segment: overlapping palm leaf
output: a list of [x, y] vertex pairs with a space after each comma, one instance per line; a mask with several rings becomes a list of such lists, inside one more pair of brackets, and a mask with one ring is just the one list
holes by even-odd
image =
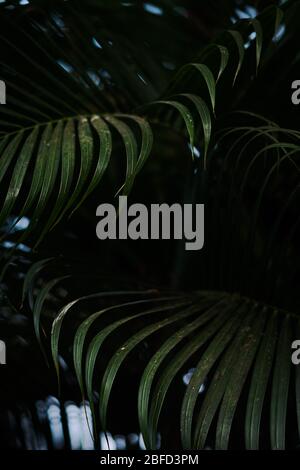
[[[0, 172], [0, 184], [7, 189], [3, 191], [0, 226], [18, 209], [20, 216], [30, 214], [31, 222], [25, 235], [34, 231], [40, 232], [39, 241], [66, 214], [72, 213], [99, 184], [109, 165], [114, 142], [123, 142], [126, 156], [127, 168], [122, 188], [125, 194], [130, 190], [136, 176], [150, 155], [153, 142], [153, 125], [158, 120], [167, 120], [168, 125], [173, 126], [179, 118], [187, 131], [192, 151], [196, 143], [202, 146], [202, 160], [205, 167], [210, 142], [212, 138], [212, 124], [219, 79], [225, 74], [227, 79], [235, 81], [242, 67], [245, 56], [245, 44], [252, 30], [256, 35], [256, 66], [259, 67], [264, 39], [262, 26], [267, 18], [273, 36], [281, 17], [281, 9], [271, 8], [255, 20], [238, 23], [233, 29], [221, 35], [217, 42], [202, 51], [195, 62], [183, 66], [175, 75], [162, 97], [134, 108], [131, 103], [122, 103], [119, 94], [99, 70], [97, 51], [90, 44], [85, 58], [77, 51], [76, 40], [70, 51], [69, 63], [60, 55], [60, 41], [70, 46], [70, 37], [80, 38], [86, 43], [88, 38], [96, 39], [94, 30], [84, 34], [86, 23], [79, 30], [78, 11], [74, 10], [69, 18], [60, 17], [58, 13], [47, 14], [38, 12], [41, 17], [40, 23], [33, 17], [30, 32], [26, 31], [22, 21], [16, 23], [27, 46], [22, 50], [22, 42], [13, 43], [9, 35], [3, 37], [2, 46], [20, 60], [17, 76], [13, 65], [5, 64], [2, 73], [8, 87], [8, 104], [1, 107]], [[50, 211], [48, 222], [41, 231], [39, 224], [42, 216]], [[46, 33], [51, 35], [50, 47], [47, 35], [47, 46], [44, 40]], [[27, 77], [25, 72], [28, 65], [32, 70]], [[38, 41], [37, 28], [42, 36]], [[89, 58], [89, 69], [86, 64], [86, 56]], [[114, 47], [110, 57], [114, 59]], [[110, 114], [104, 111], [112, 108]], [[128, 81], [130, 71], [126, 71]], [[29, 49], [37, 53], [29, 53]]]

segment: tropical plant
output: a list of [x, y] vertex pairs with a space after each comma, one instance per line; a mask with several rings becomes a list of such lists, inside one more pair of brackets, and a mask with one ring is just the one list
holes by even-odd
[[[200, 10], [199, 3], [163, 0], [153, 2], [91, 1], [83, 2], [4, 2], [2, 6], [0, 78], [6, 83], [7, 104], [1, 106], [0, 157], [1, 209], [1, 303], [32, 321], [35, 334], [46, 361], [54, 364], [62, 394], [65, 374], [60, 371], [62, 361], [74, 370], [82, 398], [89, 401], [92, 411], [96, 444], [99, 429], [110, 430], [110, 403], [120, 402], [138, 422], [147, 448], [156, 449], [160, 432], [163, 447], [180, 445], [184, 448], [273, 448], [297, 447], [300, 434], [300, 369], [291, 364], [291, 343], [300, 334], [298, 281], [299, 271], [299, 172], [300, 132], [297, 128], [297, 108], [291, 104], [291, 84], [300, 68], [298, 50], [300, 1], [275, 2], [263, 9], [265, 2], [222, 2], [223, 11], [215, 12], [220, 2], [211, 2]], [[205, 247], [199, 252], [186, 253], [182, 241], [97, 241], [95, 235], [95, 209], [98, 204], [112, 200], [117, 192], [140, 202], [200, 202], [205, 204]], [[186, 387], [181, 377], [190, 370]]]

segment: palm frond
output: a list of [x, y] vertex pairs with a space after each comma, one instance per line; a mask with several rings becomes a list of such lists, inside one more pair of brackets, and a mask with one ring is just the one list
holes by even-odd
[[[72, 212], [81, 205], [84, 200], [99, 184], [111, 158], [112, 150], [112, 128], [116, 128], [122, 137], [126, 151], [127, 168], [126, 179], [122, 192], [126, 195], [137, 174], [141, 170], [151, 151], [153, 139], [152, 130], [146, 120], [138, 116], [124, 115], [105, 116], [93, 115], [59, 120], [57, 123], [41, 124], [35, 126], [31, 129], [23, 130], [4, 138], [3, 146], [1, 179], [8, 177], [10, 164], [14, 166], [8, 190], [1, 211], [0, 225], [3, 226], [7, 218], [14, 213], [15, 206], [19, 207], [25, 193], [25, 202], [18, 213], [20, 218], [32, 211], [31, 223], [26, 235], [38, 227], [40, 217], [45, 213], [50, 198], [56, 198], [56, 202], [52, 206], [48, 220], [39, 238], [40, 239], [68, 212]], [[138, 146], [138, 139], [129, 125], [133, 122], [137, 123], [140, 130], [140, 150]], [[28, 185], [26, 179], [26, 172], [33, 167], [32, 178]], [[76, 173], [75, 166], [79, 154], [80, 168]]]
[[[291, 375], [297, 370], [291, 370], [291, 328], [299, 327], [299, 316], [240, 296], [217, 292], [197, 292], [184, 295], [160, 295], [149, 292], [101, 292], [75, 299], [60, 309], [52, 324], [51, 341], [52, 356], [59, 377], [59, 339], [62, 333], [64, 320], [74, 307], [94, 299], [100, 306], [105, 298], [115, 299], [133, 296], [136, 300], [130, 300], [104, 307], [84, 316], [76, 329], [72, 344], [74, 367], [83, 398], [89, 398], [94, 417], [95, 433], [98, 419], [103, 429], [109, 429], [108, 411], [115, 382], [128, 357], [146, 340], [151, 344], [151, 356], [141, 364], [140, 381], [138, 388], [138, 413], [141, 431], [147, 447], [155, 450], [161, 415], [166, 405], [166, 397], [172, 390], [171, 384], [181, 378], [185, 370], [195, 364], [192, 375], [185, 392], [181, 392], [181, 437], [184, 448], [204, 448], [207, 443], [219, 449], [227, 449], [230, 445], [230, 438], [236, 427], [234, 418], [238, 408], [244, 424], [244, 445], [250, 449], [257, 449], [260, 444], [260, 436], [268, 432], [272, 449], [285, 448], [285, 428], [288, 394], [293, 394]], [[34, 301], [33, 310], [38, 337], [40, 317], [48, 292], [64, 279], [55, 279], [42, 288]], [[31, 281], [33, 271], [40, 271], [40, 264], [30, 272], [27, 286]], [[107, 339], [114, 348], [107, 356]], [[246, 409], [243, 413], [239, 408], [246, 398]], [[99, 390], [99, 397], [95, 403], [94, 389]], [[266, 427], [265, 417], [270, 414], [270, 424]], [[122, 330], [122, 343], [117, 339]], [[296, 408], [296, 395], [293, 403]], [[99, 416], [96, 410], [99, 406]]]
[[[1, 114], [6, 121], [7, 130], [2, 133], [0, 144], [0, 183], [13, 170], [0, 213], [0, 227], [25, 197], [25, 203], [19, 212], [20, 216], [31, 214], [31, 223], [26, 233], [39, 232], [38, 242], [68, 213], [73, 213], [99, 184], [109, 164], [112, 150], [112, 127], [116, 130], [123, 141], [126, 152], [127, 168], [125, 181], [121, 188], [125, 195], [129, 192], [137, 175], [151, 152], [153, 139], [149, 119], [158, 117], [152, 114], [153, 104], [159, 109], [171, 106], [182, 118], [188, 133], [192, 152], [195, 144], [195, 136], [203, 141], [203, 160], [205, 168], [212, 131], [212, 118], [210, 109], [214, 112], [218, 81], [226, 71], [227, 79], [231, 76], [234, 83], [242, 67], [245, 56], [245, 43], [252, 27], [256, 33], [256, 49], [257, 67], [261, 57], [263, 42], [262, 28], [259, 15], [255, 21], [250, 20], [236, 24], [234, 28], [221, 35], [219, 42], [209, 45], [199, 56], [199, 61], [185, 65], [178, 72], [160, 100], [144, 107], [144, 117], [139, 117], [132, 108], [128, 114], [115, 112], [110, 114], [102, 112], [104, 105], [98, 102], [90, 103], [90, 98], [93, 88], [87, 82], [83, 85], [86, 69], [82, 64], [77, 70], [74, 63], [69, 66], [77, 72], [68, 73], [64, 70], [62, 80], [58, 79], [56, 74], [52, 72], [60, 64], [57, 58], [58, 40], [61, 34], [67, 38], [66, 26], [57, 21], [49, 27], [52, 32], [53, 51], [48, 52], [42, 42], [38, 43], [32, 32], [32, 36], [19, 25], [20, 33], [38, 53], [44, 55], [46, 61], [44, 65], [5, 37], [5, 45], [11, 48], [32, 65], [49, 86], [37, 85], [39, 91], [34, 106], [31, 100], [31, 90], [28, 86], [21, 88], [8, 71], [11, 99], [10, 106], [1, 107]], [[281, 13], [279, 9], [272, 8], [261, 16], [274, 22], [273, 29], [277, 28]], [[55, 199], [46, 225], [40, 230], [40, 220], [49, 208], [49, 202]], [[50, 106], [64, 116], [50, 118], [53, 113], [48, 104], [50, 97]], [[172, 111], [167, 120], [172, 125], [174, 119]], [[201, 123], [202, 137], [194, 120]], [[140, 136], [133, 129], [133, 123], [139, 128]], [[190, 82], [197, 72], [197, 83]], [[214, 64], [214, 71], [205, 62]], [[52, 91], [57, 84], [59, 93]], [[41, 115], [49, 118], [41, 121]], [[61, 92], [64, 96], [64, 102], [60, 98]], [[18, 96], [21, 91], [22, 99]]]

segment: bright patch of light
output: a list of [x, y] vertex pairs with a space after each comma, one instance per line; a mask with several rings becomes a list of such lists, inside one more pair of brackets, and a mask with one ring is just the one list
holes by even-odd
[[[189, 384], [192, 377], [195, 371], [195, 368], [191, 368], [187, 373], [183, 375], [183, 383], [187, 386]], [[203, 393], [205, 390], [205, 385], [206, 384], [202, 383], [199, 388], [199, 394]]]
[[248, 6], [244, 9], [246, 10], [242, 10], [237, 8], [235, 11], [236, 14], [239, 19], [244, 19], [255, 18], [257, 15], [257, 9], [251, 6]]
[[99, 72], [102, 76], [103, 77], [106, 79], [107, 79], [111, 80], [111, 76], [109, 72], [105, 69], [101, 69]]
[[10, 233], [13, 233], [20, 230], [24, 230], [28, 227], [30, 223], [30, 219], [26, 217], [21, 217], [20, 219], [17, 217], [9, 217], [7, 220], [6, 224], [7, 230], [9, 230]]
[[66, 371], [68, 370], [68, 366], [64, 359], [63, 360], [62, 356], [59, 356], [59, 364], [62, 370]]
[[58, 63], [61, 67], [62, 68], [67, 72], [69, 73], [73, 71], [73, 67], [69, 64], [62, 60], [58, 60]]
[[138, 73], [137, 75], [141, 80], [144, 84], [148, 84], [147, 83], [143, 76], [141, 75], [143, 74]]
[[15, 224], [16, 229], [20, 230], [24, 230], [25, 229], [29, 226], [30, 222], [30, 221], [27, 217], [23, 217], [17, 222], [16, 226]]
[[100, 442], [101, 450], [117, 450], [115, 441], [110, 433], [106, 433], [101, 432], [100, 435]]
[[81, 427], [80, 412], [78, 407], [74, 404], [69, 403], [65, 405], [68, 427], [71, 449], [74, 450], [81, 450]]
[[25, 253], [27, 253], [31, 252], [31, 248], [23, 244], [17, 244], [13, 242], [7, 241], [6, 241], [2, 243], [2, 245], [3, 247], [8, 249], [16, 247], [19, 250]]
[[95, 47], [102, 49], [102, 47], [100, 43], [98, 42], [96, 38], [93, 38], [92, 41]]
[[139, 446], [141, 450], [146, 450], [146, 449], [144, 441], [142, 434], [141, 432], [139, 435]]
[[246, 12], [239, 9], [236, 9], [235, 12], [238, 18], [241, 19], [247, 19], [249, 18], [249, 14], [246, 13]]
[[27, 0], [20, 0], [19, 3], [21, 5], [25, 5], [29, 4], [29, 1]]
[[198, 158], [201, 156], [199, 155], [201, 155], [199, 150], [195, 147], [193, 149], [194, 156]]
[[146, 11], [152, 14], [157, 15], [162, 15], [163, 13], [163, 9], [153, 4], [149, 3], [145, 3], [144, 6], [145, 11]]
[[116, 445], [116, 449], [119, 450], [125, 450], [126, 448], [126, 440], [125, 436], [121, 435], [115, 435], [114, 438]]
[[47, 412], [50, 426], [50, 428], [52, 439], [54, 449], [62, 449], [64, 446], [64, 435], [62, 423], [61, 419], [61, 415], [60, 408], [58, 404], [52, 403], [49, 407]]
[[200, 158], [201, 154], [198, 148], [194, 146], [192, 147], [189, 143], [189, 147], [193, 154], [196, 158]]
[[245, 8], [248, 13], [249, 17], [251, 18], [255, 18], [257, 16], [257, 12], [258, 13], [256, 8], [252, 6], [248, 5], [249, 6], [245, 6], [247, 7]]
[[256, 36], [256, 32], [252, 32], [248, 37], [249, 39], [244, 45], [245, 49], [248, 49], [250, 46], [253, 40], [255, 40]]
[[8, 241], [6, 241], [2, 243], [2, 246], [5, 248], [9, 249], [14, 247], [15, 245], [16, 247], [16, 244], [12, 242]]
[[82, 437], [81, 444], [83, 450], [92, 450], [94, 449], [94, 445], [91, 433], [92, 431], [92, 416], [90, 407], [88, 403], [87, 403], [80, 405], [80, 420]]
[[88, 71], [88, 75], [92, 81], [93, 81], [96, 86], [99, 86], [101, 82], [101, 80], [99, 76], [94, 72], [92, 71]]
[[[138, 439], [139, 448], [142, 450], [146, 450], [145, 443], [143, 438], [142, 433], [140, 433]], [[161, 445], [161, 435], [159, 432], [156, 437], [156, 448], [159, 449], [160, 449]]]
[[53, 15], [53, 19], [57, 25], [58, 26], [61, 28], [64, 28], [65, 25], [63, 19], [57, 15]]
[[129, 444], [133, 446], [137, 444], [139, 440], [139, 438], [138, 434], [134, 433], [130, 433], [127, 438], [128, 438], [128, 440]]
[[282, 25], [278, 28], [277, 32], [274, 37], [273, 40], [273, 42], [279, 42], [282, 38], [286, 31], [286, 27], [284, 24]]

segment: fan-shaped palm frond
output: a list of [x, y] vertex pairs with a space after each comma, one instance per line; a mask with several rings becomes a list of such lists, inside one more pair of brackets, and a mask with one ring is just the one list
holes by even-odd
[[[187, 294], [168, 294], [164, 296], [153, 292], [120, 291], [116, 292], [99, 292], [73, 300], [61, 308], [52, 324], [51, 339], [52, 356], [59, 377], [59, 343], [63, 334], [64, 322], [75, 308], [96, 299], [100, 309], [87, 314], [76, 329], [72, 345], [74, 367], [83, 398], [88, 398], [93, 411], [95, 426], [98, 421], [97, 410], [99, 406], [100, 425], [105, 429], [109, 426], [107, 417], [112, 389], [120, 370], [126, 363], [127, 358], [146, 341], [151, 345], [151, 354], [146, 362], [142, 362], [138, 390], [138, 416], [145, 443], [148, 448], [156, 449], [157, 434], [160, 429], [160, 418], [166, 405], [166, 395], [172, 391], [172, 383], [194, 364], [193, 372], [185, 390], [181, 394], [181, 435], [183, 448], [204, 448], [207, 442], [212, 443], [212, 439], [207, 436], [212, 428], [216, 448], [225, 449], [229, 447], [231, 433], [235, 426], [234, 417], [240, 402], [246, 399], [246, 408], [243, 414], [244, 430], [244, 442], [247, 449], [258, 449], [261, 433], [268, 433], [272, 449], [281, 449], [285, 447], [285, 427], [287, 412], [288, 395], [293, 396], [293, 407], [295, 411], [299, 398], [297, 390], [293, 390], [294, 372], [291, 368], [291, 330], [299, 327], [299, 317], [283, 310], [256, 302], [238, 295], [219, 292], [198, 292]], [[63, 278], [50, 281], [39, 292], [33, 303], [33, 313], [36, 332], [40, 341], [40, 316], [48, 294], [57, 284], [63, 282]], [[32, 267], [28, 275], [24, 292], [26, 294], [32, 290], [32, 281], [39, 273], [43, 263], [38, 263]], [[110, 296], [116, 303], [105, 307], [103, 303]], [[269, 425], [262, 420], [265, 413], [270, 414]], [[113, 340], [122, 330], [122, 342]], [[99, 391], [99, 397], [95, 404], [94, 390]]]
[[[23, 130], [3, 140], [3, 152], [2, 159], [4, 163], [1, 174], [1, 180], [5, 177], [11, 162], [15, 163], [8, 191], [2, 207], [0, 225], [4, 224], [20, 197], [24, 198], [24, 193], [20, 194], [25, 181], [26, 172], [30, 166], [34, 167], [32, 177], [25, 202], [19, 213], [20, 218], [33, 209], [30, 230], [34, 230], [47, 206], [49, 200], [59, 185], [56, 201], [41, 236], [47, 233], [66, 213], [79, 207], [87, 196], [97, 187], [109, 163], [112, 151], [112, 144], [111, 127], [118, 131], [123, 140], [126, 152], [127, 165], [126, 182], [123, 187], [126, 195], [136, 175], [140, 171], [149, 155], [152, 145], [153, 137], [151, 129], [147, 121], [138, 116], [124, 115], [120, 116], [116, 114], [112, 116], [107, 115], [81, 116], [74, 118], [60, 120], [55, 123], [34, 126], [32, 130]], [[137, 139], [127, 122], [134, 123], [140, 128], [141, 138], [140, 150], [138, 148]], [[80, 168], [78, 174], [75, 173], [76, 159], [80, 154]]]
[[[31, 222], [26, 235], [34, 231], [39, 231], [39, 241], [67, 213], [72, 213], [99, 184], [109, 164], [112, 148], [112, 127], [116, 130], [122, 139], [126, 150], [127, 169], [123, 190], [127, 194], [151, 151], [153, 139], [149, 119], [161, 119], [160, 114], [152, 114], [153, 105], [172, 110], [167, 115], [167, 123], [174, 123], [174, 112], [179, 113], [188, 132], [191, 148], [195, 146], [195, 137], [200, 138], [198, 122], [202, 124], [204, 167], [211, 137], [211, 111], [215, 109], [217, 83], [227, 67], [226, 75], [235, 82], [245, 58], [245, 44], [252, 30], [256, 36], [256, 67], [260, 61], [263, 43], [262, 25], [266, 17], [272, 25], [272, 37], [278, 26], [282, 13], [280, 9], [274, 7], [254, 20], [239, 23], [231, 30], [221, 35], [218, 41], [203, 50], [196, 62], [183, 66], [177, 73], [161, 99], [143, 106], [143, 116], [122, 113], [106, 114], [100, 113], [105, 105], [106, 95], [101, 92], [98, 100], [99, 89], [92, 95], [94, 87], [83, 63], [69, 65], [71, 72], [64, 66], [64, 77], [59, 80], [57, 71], [61, 63], [57, 56], [61, 35], [69, 42], [69, 32], [63, 20], [58, 21], [57, 16], [43, 27], [52, 34], [53, 52], [47, 49], [20, 26], [21, 34], [38, 53], [46, 55], [46, 61], [42, 66], [39, 61], [4, 36], [4, 45], [26, 60], [49, 87], [36, 82], [36, 78], [29, 84], [25, 75], [14, 77], [11, 69], [4, 71], [3, 78], [9, 77], [8, 85], [10, 89], [9, 106], [1, 107], [2, 119], [7, 130], [2, 132], [0, 143], [0, 184], [9, 177], [10, 181], [2, 205], [0, 222], [1, 226], [25, 197], [25, 202], [20, 210], [20, 216], [31, 214]], [[39, 223], [45, 212], [49, 210], [49, 200], [55, 197], [56, 192], [57, 196], [48, 221], [40, 231]], [[31, 94], [33, 83], [38, 92], [37, 96]], [[67, 111], [66, 116], [60, 116], [60, 108]], [[132, 129], [134, 123], [139, 129], [140, 135]], [[53, 86], [57, 86], [58, 94], [53, 92]], [[73, 14], [76, 19], [78, 14], [75, 9]], [[206, 63], [212, 64], [212, 71]], [[196, 82], [192, 82], [195, 73]], [[69, 88], [66, 81], [70, 82]]]

